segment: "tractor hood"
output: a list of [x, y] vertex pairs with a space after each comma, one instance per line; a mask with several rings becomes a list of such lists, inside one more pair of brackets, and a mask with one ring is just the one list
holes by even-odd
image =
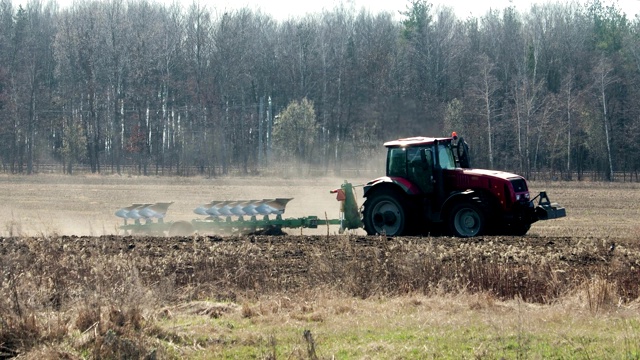
[[[447, 169], [443, 170], [444, 182], [445, 187], [451, 190], [456, 189], [490, 189], [495, 190], [499, 183], [509, 183], [516, 184], [517, 192], [528, 192], [526, 181], [522, 176], [512, 173], [501, 171], [482, 169], [465, 169], [458, 168], [454, 169]], [[499, 188], [502, 189], [502, 184]]]
[[522, 176], [508, 172], [492, 170], [482, 169], [456, 169], [457, 171], [461, 170], [464, 175], [469, 176], [492, 177], [506, 180], [516, 178], [522, 178]]

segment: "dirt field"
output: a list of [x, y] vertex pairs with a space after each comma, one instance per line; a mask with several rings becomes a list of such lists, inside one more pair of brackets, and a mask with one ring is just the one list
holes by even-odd
[[[167, 221], [188, 220], [199, 218], [192, 210], [199, 205], [214, 200], [246, 200], [281, 197], [294, 198], [287, 206], [285, 217], [298, 217], [314, 215], [320, 218], [338, 218], [340, 205], [328, 191], [339, 187], [344, 179], [330, 178], [298, 179], [249, 178], [231, 179], [172, 178], [110, 176], [68, 176], [52, 175], [27, 177], [0, 175], [0, 197], [4, 205], [0, 208], [0, 235], [88, 235], [95, 236], [119, 233], [118, 228], [123, 222], [113, 214], [117, 209], [137, 202], [148, 203], [166, 201], [174, 201], [167, 214]], [[568, 214], [566, 218], [534, 224], [528, 235], [535, 236], [559, 236], [633, 238], [640, 236], [640, 193], [638, 184], [574, 183], [559, 182], [555, 183], [530, 183], [532, 193], [546, 189], [552, 200], [566, 207]], [[302, 231], [303, 235], [326, 234], [327, 229], [307, 230]], [[369, 178], [347, 179], [354, 184], [364, 184]], [[362, 191], [357, 189], [358, 201], [362, 202]], [[330, 230], [331, 235], [337, 233], [337, 226]], [[289, 233], [300, 235], [300, 229]]]
[[[553, 277], [574, 285], [575, 275], [581, 278], [597, 269], [606, 269], [608, 278], [617, 278], [624, 288], [618, 291], [626, 301], [635, 299], [639, 290], [626, 283], [640, 272], [639, 244], [640, 228], [640, 192], [637, 184], [577, 183], [558, 182], [549, 184], [531, 183], [532, 194], [546, 188], [550, 198], [566, 207], [568, 217], [535, 223], [526, 237], [484, 237], [472, 239], [432, 238], [394, 239], [381, 241], [382, 237], [366, 237], [362, 229], [349, 232], [346, 237], [337, 235], [338, 227], [311, 229], [285, 229], [289, 237], [219, 237], [211, 233], [195, 238], [156, 239], [151, 237], [122, 237], [121, 220], [113, 214], [116, 210], [131, 203], [173, 201], [166, 220], [190, 220], [199, 217], [192, 212], [196, 206], [214, 200], [246, 200], [281, 197], [294, 198], [287, 207], [284, 218], [314, 215], [323, 218], [338, 218], [338, 203], [329, 190], [337, 188], [343, 180], [331, 178], [301, 179], [246, 178], [232, 179], [169, 178], [101, 176], [49, 176], [0, 177], [0, 198], [4, 199], [0, 214], [3, 236], [33, 237], [62, 241], [69, 254], [80, 254], [88, 249], [103, 257], [121, 251], [146, 259], [163, 259], [163, 264], [187, 256], [180, 253], [194, 239], [207, 244], [212, 235], [217, 248], [223, 247], [231, 252], [247, 251], [246, 243], [254, 244], [251, 251], [267, 254], [272, 263], [255, 265], [258, 269], [267, 268], [292, 280], [302, 273], [304, 280], [289, 282], [293, 288], [304, 289], [314, 256], [323, 257], [327, 262], [317, 266], [335, 268], [344, 261], [365, 264], [369, 256], [394, 253], [405, 278], [404, 291], [428, 291], [428, 284], [410, 279], [415, 274], [425, 278], [425, 271], [416, 267], [440, 268], [423, 281], [441, 283], [451, 273], [465, 273], [472, 268], [464, 265], [475, 264], [482, 275], [486, 271], [506, 271], [507, 280], [500, 278], [501, 284], [473, 284], [478, 291], [490, 290], [502, 299], [518, 295], [532, 301], [544, 302], [550, 291], [536, 281], [546, 281]], [[523, 285], [525, 289], [509, 288], [508, 279], [523, 269], [542, 276], [526, 277], [533, 283]], [[11, 258], [14, 246], [20, 249], [20, 240], [5, 240], [2, 245], [4, 255]], [[388, 293], [396, 292], [397, 283], [373, 284]], [[260, 283], [270, 289], [279, 291], [279, 284], [265, 285], [273, 277], [266, 275]], [[376, 290], [355, 288], [350, 293], [362, 295]], [[487, 264], [502, 264], [508, 267], [488, 270]], [[247, 284], [229, 283], [232, 288], [245, 288]], [[38, 256], [37, 250], [32, 255], [16, 254], [17, 258]], [[363, 184], [368, 179], [350, 179], [355, 184]], [[335, 247], [348, 247], [348, 251], [337, 252]], [[201, 263], [203, 259], [190, 259], [191, 264]], [[127, 245], [135, 247], [135, 251], [128, 251]], [[170, 268], [165, 273], [173, 273], [176, 269]], [[357, 196], [362, 201], [360, 187]], [[202, 283], [213, 281], [207, 277]]]
[[[104, 176], [50, 176], [16, 177], [0, 176], [1, 221], [0, 254], [0, 358], [23, 355], [29, 358], [391, 358], [525, 358], [570, 357], [580, 353], [587, 358], [640, 356], [640, 325], [638, 320], [640, 264], [640, 188], [635, 184], [573, 183], [531, 183], [532, 191], [547, 190], [551, 199], [567, 207], [567, 218], [536, 223], [526, 237], [430, 238], [364, 237], [362, 230], [339, 236], [336, 229], [290, 229], [287, 236], [228, 236], [206, 235], [166, 238], [119, 236], [117, 209], [134, 202], [174, 201], [166, 220], [190, 220], [199, 217], [191, 212], [198, 205], [214, 200], [235, 200], [292, 197], [284, 217], [312, 216], [337, 218], [339, 204], [328, 191], [338, 187], [343, 180], [326, 178], [297, 180], [253, 178], [236, 179], [152, 178]], [[305, 332], [304, 341], [301, 329], [312, 329], [318, 339]], [[360, 184], [368, 179], [349, 179]]]

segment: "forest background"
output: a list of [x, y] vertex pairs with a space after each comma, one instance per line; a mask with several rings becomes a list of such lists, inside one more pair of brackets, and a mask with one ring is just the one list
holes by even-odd
[[510, 170], [530, 178], [639, 181], [640, 159], [640, 16], [630, 20], [616, 5], [605, 5], [599, 1], [543, 3], [523, 12], [510, 7], [460, 19], [451, 8], [435, 6], [424, 0], [411, 0], [402, 14], [378, 13], [343, 6], [302, 17], [277, 20], [259, 10], [244, 7], [220, 13], [200, 4], [183, 7], [140, 0], [78, 1], [66, 8], [36, 0], [14, 7], [10, 0], [0, 0], [0, 157], [2, 172], [28, 174], [51, 171], [157, 175], [188, 175], [263, 174], [284, 167], [309, 168], [324, 174], [341, 174], [349, 169], [383, 171], [384, 141], [407, 136], [447, 136], [454, 130], [469, 142], [474, 167]]

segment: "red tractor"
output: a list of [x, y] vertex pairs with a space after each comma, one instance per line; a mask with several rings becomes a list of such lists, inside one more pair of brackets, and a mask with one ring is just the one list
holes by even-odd
[[[550, 201], [546, 193], [542, 192], [532, 199], [526, 181], [522, 176], [506, 172], [470, 168], [467, 144], [453, 132], [452, 137], [440, 138], [417, 137], [395, 140], [384, 144], [388, 149], [386, 168], [386, 176], [370, 181], [364, 187], [363, 222], [366, 233], [394, 236], [425, 234], [449, 234], [460, 237], [469, 237], [487, 234], [525, 235], [535, 221], [566, 217], [565, 209]], [[538, 198], [538, 205], [533, 204]]]

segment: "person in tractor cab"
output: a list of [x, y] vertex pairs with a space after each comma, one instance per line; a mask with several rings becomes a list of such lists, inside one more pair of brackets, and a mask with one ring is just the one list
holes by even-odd
[[463, 137], [459, 137], [455, 131], [452, 134], [452, 146], [458, 150], [453, 152], [456, 158], [456, 161], [461, 168], [470, 168], [469, 152], [469, 147]]

